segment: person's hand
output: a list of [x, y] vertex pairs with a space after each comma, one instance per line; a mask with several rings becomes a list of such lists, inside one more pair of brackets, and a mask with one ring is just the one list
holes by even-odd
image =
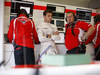
[[51, 35], [48, 35], [48, 38], [51, 38]]
[[[43, 34], [44, 37], [49, 38], [53, 37], [49, 34], [44, 34]], [[48, 37], [46, 36], [48, 35]]]
[[43, 34], [44, 37], [46, 37], [46, 34]]
[[84, 36], [81, 38], [82, 42], [85, 42], [86, 41], [86, 37]]
[[59, 32], [55, 32], [54, 35], [59, 35]]

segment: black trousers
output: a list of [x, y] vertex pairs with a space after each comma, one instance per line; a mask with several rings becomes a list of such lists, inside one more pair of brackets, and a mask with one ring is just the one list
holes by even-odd
[[66, 54], [85, 54], [85, 52], [80, 50], [80, 47], [76, 47], [72, 49], [67, 51]]
[[34, 65], [35, 63], [35, 59], [34, 52], [33, 48], [30, 48], [22, 46], [17, 45], [14, 47], [14, 51], [15, 63], [17, 65]]
[[100, 60], [100, 45], [97, 45], [99, 46], [95, 48], [95, 60]]

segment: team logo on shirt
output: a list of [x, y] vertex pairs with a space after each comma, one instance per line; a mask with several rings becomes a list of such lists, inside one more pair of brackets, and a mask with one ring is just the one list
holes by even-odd
[[22, 23], [26, 23], [26, 21], [21, 21]]
[[18, 20], [20, 21], [20, 22], [24, 24], [29, 21], [29, 20], [22, 18]]

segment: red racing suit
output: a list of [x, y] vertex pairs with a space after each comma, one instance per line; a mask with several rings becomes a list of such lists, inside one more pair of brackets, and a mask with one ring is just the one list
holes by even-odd
[[[75, 37], [72, 33], [72, 28], [67, 28], [66, 32], [65, 36], [66, 34], [65, 39], [65, 45], [68, 50], [70, 50], [76, 47], [79, 47], [77, 46], [81, 43], [79, 42], [82, 42], [81, 37], [83, 37], [84, 31], [88, 31], [88, 30], [92, 25], [87, 23], [83, 21], [77, 21], [74, 28], [74, 31]], [[66, 28], [68, 24], [66, 24], [65, 26], [65, 30]]]
[[34, 48], [33, 39], [34, 39], [36, 43], [40, 43], [39, 42], [37, 34], [35, 27], [34, 22], [26, 17], [24, 14], [21, 14], [17, 17], [19, 18], [16, 18], [11, 21], [7, 35], [10, 42], [12, 42], [14, 39], [15, 44], [20, 45], [18, 46], [23, 46], [27, 47], [35, 49]]

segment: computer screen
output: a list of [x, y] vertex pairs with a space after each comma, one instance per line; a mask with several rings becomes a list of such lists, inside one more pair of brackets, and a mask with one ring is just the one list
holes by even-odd
[[12, 1], [11, 4], [11, 15], [13, 15], [17, 14], [17, 12], [21, 9], [25, 9], [29, 15], [29, 16], [33, 16], [33, 2], [23, 1]]
[[10, 41], [8, 39], [7, 34], [4, 34], [4, 37], [5, 43], [10, 43]]
[[92, 10], [84, 9], [77, 8], [76, 11], [76, 13], [78, 20], [87, 21], [85, 22], [90, 22], [91, 20], [91, 16]]
[[49, 9], [53, 11], [53, 13], [52, 18], [57, 19], [64, 19], [65, 11], [65, 6], [56, 5], [48, 4], [47, 5], [47, 9]]
[[47, 6], [47, 9], [49, 9], [53, 11], [56, 11], [56, 7], [51, 6]]
[[64, 21], [56, 20], [56, 26], [59, 27], [64, 27]]
[[14, 16], [10, 16], [10, 23], [12, 19], [17, 18]]

